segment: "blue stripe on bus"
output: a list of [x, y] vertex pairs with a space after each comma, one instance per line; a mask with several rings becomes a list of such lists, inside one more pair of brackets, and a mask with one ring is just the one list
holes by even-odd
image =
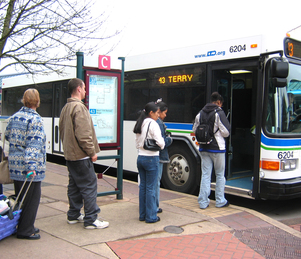
[[0, 116], [0, 119], [6, 119], [10, 118], [10, 116]]
[[285, 138], [281, 139], [277, 139], [273, 138], [273, 139], [267, 137], [263, 134], [261, 134], [261, 140], [262, 144], [266, 145], [267, 146], [279, 146], [277, 147], [283, 146], [281, 147], [288, 146], [300, 146], [301, 144], [301, 139], [299, 138], [293, 139]]
[[192, 130], [193, 125], [191, 124], [187, 124], [175, 123], [171, 123], [165, 122], [165, 124], [167, 127], [167, 129], [171, 129], [184, 130]]
[[[290, 139], [288, 138], [279, 139], [273, 138], [269, 138], [263, 134], [261, 134], [261, 143], [267, 146], [283, 146], [281, 147], [290, 146], [301, 146], [301, 139], [299, 138]], [[192, 131], [193, 124], [173, 123], [164, 122], [167, 127], [167, 129], [182, 130]]]

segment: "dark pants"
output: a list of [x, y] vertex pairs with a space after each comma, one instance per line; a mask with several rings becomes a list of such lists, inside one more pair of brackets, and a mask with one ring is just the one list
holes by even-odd
[[94, 169], [94, 166], [91, 159], [83, 159], [85, 160], [71, 161], [67, 161], [67, 165], [69, 173], [68, 195], [69, 203], [69, 210], [67, 214], [69, 220], [77, 219], [80, 215], [80, 211], [84, 204], [84, 213], [85, 211], [84, 224], [86, 226], [90, 225], [97, 219], [97, 215], [100, 211], [100, 209], [96, 203], [97, 195], [97, 180]]
[[[22, 210], [19, 221], [17, 231], [17, 235], [28, 236], [34, 234], [34, 225], [39, 205], [40, 201], [41, 193], [41, 182], [32, 182], [32, 183], [29, 189], [23, 202], [22, 209]], [[14, 181], [15, 192], [16, 196], [19, 193], [24, 182], [22, 181]], [[26, 191], [29, 184], [29, 180], [25, 185], [20, 196], [19, 201], [21, 202], [23, 196]]]

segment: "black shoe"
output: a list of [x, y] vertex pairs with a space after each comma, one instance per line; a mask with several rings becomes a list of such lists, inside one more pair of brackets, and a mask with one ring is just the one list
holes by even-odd
[[220, 207], [217, 208], [229, 207], [228, 206], [230, 205], [228, 201], [226, 201], [228, 202], [224, 205]]
[[19, 239], [23, 239], [34, 240], [40, 239], [40, 235], [38, 234], [33, 234], [30, 236], [17, 235], [18, 240]]
[[162, 208], [158, 208], [157, 213], [162, 213], [163, 212]]
[[36, 234], [40, 232], [39, 228], [34, 228], [34, 233]]
[[155, 223], [159, 221], [160, 221], [160, 217], [156, 217], [158, 218], [154, 221], [144, 221], [147, 223]]

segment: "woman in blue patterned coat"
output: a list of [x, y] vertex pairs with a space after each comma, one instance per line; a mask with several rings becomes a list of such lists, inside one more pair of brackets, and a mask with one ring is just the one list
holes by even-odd
[[[22, 101], [24, 105], [20, 110], [10, 117], [5, 132], [5, 137], [8, 142], [9, 140], [9, 153], [8, 157], [9, 163], [10, 176], [14, 181], [15, 193], [18, 194], [26, 178], [27, 174], [32, 172], [33, 181], [23, 202], [22, 211], [17, 230], [17, 238], [34, 240], [40, 238], [39, 229], [34, 227], [36, 216], [40, 201], [41, 193], [41, 181], [45, 178], [46, 162], [46, 138], [42, 118], [36, 111], [40, 104], [39, 92], [35, 89], [32, 88], [25, 91]], [[29, 180], [25, 186], [21, 194], [20, 201], [29, 184]]]

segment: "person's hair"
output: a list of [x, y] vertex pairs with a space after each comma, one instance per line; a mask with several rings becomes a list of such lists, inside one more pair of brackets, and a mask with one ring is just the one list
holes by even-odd
[[222, 96], [217, 92], [213, 92], [211, 96], [211, 102], [215, 102], [220, 101], [222, 104], [224, 101], [224, 100]]
[[166, 110], [168, 110], [168, 108], [167, 104], [162, 101], [162, 99], [158, 99], [156, 103], [160, 110], [162, 112]]
[[145, 118], [150, 117], [150, 111], [155, 112], [159, 109], [158, 105], [153, 102], [150, 102], [146, 104], [144, 109], [141, 113], [138, 119], [137, 120], [133, 130], [133, 131], [136, 135], [137, 133], [141, 134], [141, 127], [143, 122]]
[[84, 83], [83, 80], [82, 80], [78, 78], [75, 78], [71, 79], [68, 83], [68, 89], [70, 94], [72, 95], [76, 90], [78, 86], [82, 87]]
[[33, 88], [30, 88], [26, 90], [23, 95], [22, 102], [24, 105], [25, 106], [29, 108], [38, 108], [40, 105], [40, 96], [38, 90]]

